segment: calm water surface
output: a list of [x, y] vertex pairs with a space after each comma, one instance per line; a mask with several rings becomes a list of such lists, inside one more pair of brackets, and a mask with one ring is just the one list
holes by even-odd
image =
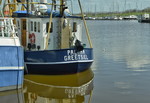
[[94, 53], [95, 57], [95, 61], [92, 67], [93, 70], [95, 74], [94, 87], [92, 102], [93, 103], [149, 103], [150, 101], [150, 24], [141, 24], [136, 21], [92, 21], [94, 22], [88, 21], [88, 24], [90, 28], [91, 37], [93, 41]]
[[[150, 24], [142, 24], [135, 21], [87, 21], [88, 26], [91, 37], [93, 43], [94, 53], [94, 62], [91, 69], [81, 73], [70, 75], [65, 75], [53, 76], [55, 75], [48, 76], [44, 76], [26, 75], [25, 77], [23, 90], [17, 91], [12, 91], [4, 92], [0, 93], [0, 103], [150, 103]], [[87, 42], [85, 39], [87, 37], [83, 37], [85, 42]]]

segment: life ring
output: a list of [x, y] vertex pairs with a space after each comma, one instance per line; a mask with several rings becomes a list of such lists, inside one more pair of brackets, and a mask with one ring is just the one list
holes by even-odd
[[35, 44], [35, 34], [33, 33], [31, 34], [29, 34], [30, 43], [33, 44]]

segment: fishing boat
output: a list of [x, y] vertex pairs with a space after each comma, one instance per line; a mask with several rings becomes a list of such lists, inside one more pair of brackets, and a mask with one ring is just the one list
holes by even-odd
[[82, 72], [73, 74], [59, 75], [37, 75], [33, 74], [25, 75], [24, 84], [24, 89], [23, 87], [25, 97], [25, 101], [33, 102], [38, 102], [42, 101], [42, 103], [48, 103], [46, 102], [53, 103], [83, 103], [86, 101], [90, 102], [92, 98], [92, 92], [94, 87], [93, 85], [93, 81], [94, 75], [91, 69], [89, 69]]
[[[24, 63], [24, 59], [23, 48], [20, 44], [19, 37], [18, 38], [15, 29], [15, 27], [13, 23], [13, 18], [5, 17], [4, 18], [4, 15], [0, 17], [0, 91], [10, 90], [15, 89], [21, 88], [23, 84], [23, 80], [24, 74], [23, 75]], [[5, 2], [5, 0], [2, 0], [1, 2], [1, 6], [0, 8], [1, 14], [3, 13], [2, 8]]]
[[[75, 16], [70, 13], [66, 4], [66, 0], [53, 0], [49, 3], [45, 0], [41, 0], [38, 2], [32, 2], [29, 0], [25, 1], [27, 2], [19, 2], [16, 4], [25, 4], [28, 6], [22, 5], [26, 9], [23, 11], [15, 11], [12, 16], [15, 18], [17, 27], [18, 27], [18, 33], [21, 40], [21, 42], [25, 50], [24, 54], [25, 66], [28, 74], [61, 74], [74, 73], [81, 72], [87, 69], [89, 69], [93, 61], [93, 52], [92, 45], [87, 27], [83, 12], [82, 11], [80, 0], [78, 0], [79, 2], [79, 6], [81, 10], [81, 16]], [[87, 39], [89, 42], [89, 47], [85, 47], [88, 46], [82, 42], [82, 25], [84, 24], [87, 35]]]

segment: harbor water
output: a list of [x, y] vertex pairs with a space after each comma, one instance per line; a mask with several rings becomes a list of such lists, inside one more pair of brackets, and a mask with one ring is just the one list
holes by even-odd
[[95, 75], [94, 82], [94, 89], [93, 94], [92, 103], [149, 103], [150, 101], [150, 77], [150, 24], [140, 23], [136, 21], [89, 21], [88, 24], [90, 28], [91, 37], [93, 42], [94, 52], [95, 61], [92, 67], [93, 70]]
[[[80, 73], [67, 75], [44, 75], [46, 76], [38, 75], [26, 75], [24, 82], [24, 89], [17, 91], [12, 91], [0, 92], [0, 103], [149, 103], [150, 101], [150, 24], [146, 23], [139, 23], [135, 20], [110, 21], [100, 20], [88, 20], [87, 23], [93, 45], [94, 51], [94, 61], [92, 65], [91, 69]], [[86, 35], [84, 35], [83, 39], [85, 43], [89, 43], [86, 39]]]

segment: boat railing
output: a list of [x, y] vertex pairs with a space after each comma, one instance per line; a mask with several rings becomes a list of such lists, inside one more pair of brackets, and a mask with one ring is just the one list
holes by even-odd
[[5, 18], [1, 17], [0, 20], [0, 37], [15, 37], [16, 36], [15, 27], [13, 23], [13, 18]]

